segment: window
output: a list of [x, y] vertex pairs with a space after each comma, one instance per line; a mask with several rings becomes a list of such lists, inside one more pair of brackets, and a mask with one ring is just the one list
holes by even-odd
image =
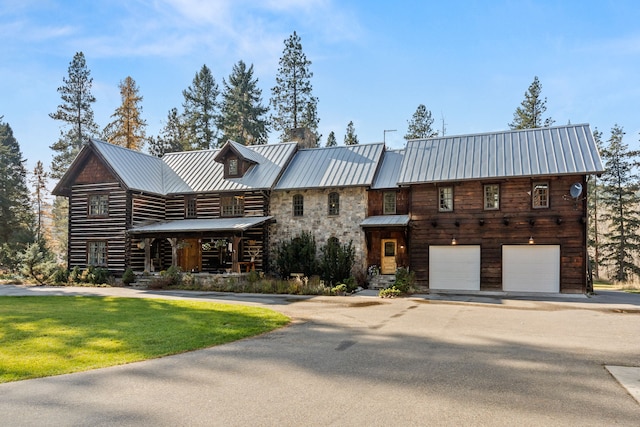
[[296, 217], [302, 217], [304, 213], [304, 198], [301, 194], [297, 194], [293, 196], [293, 216]]
[[396, 192], [384, 192], [383, 197], [383, 215], [396, 215]]
[[331, 215], [339, 215], [339, 195], [337, 192], [333, 192], [328, 195], [328, 214]]
[[92, 266], [107, 266], [107, 241], [89, 241], [87, 244], [87, 265]]
[[233, 196], [225, 196], [221, 197], [221, 216], [225, 217], [244, 216], [244, 196], [235, 195]]
[[495, 210], [499, 209], [500, 187], [498, 184], [488, 184], [484, 186], [484, 210]]
[[533, 184], [532, 199], [532, 204], [533, 208], [549, 208], [549, 184], [546, 182], [536, 182]]
[[197, 216], [197, 201], [196, 196], [185, 196], [184, 200], [185, 202], [185, 218], [196, 218]]
[[230, 159], [229, 158], [228, 167], [228, 174], [231, 176], [237, 176], [239, 175], [238, 164], [238, 159], [234, 158]]
[[439, 211], [446, 212], [453, 211], [453, 187], [439, 187]]
[[88, 216], [93, 217], [101, 217], [108, 216], [109, 200], [109, 194], [96, 194], [89, 196], [88, 209]]

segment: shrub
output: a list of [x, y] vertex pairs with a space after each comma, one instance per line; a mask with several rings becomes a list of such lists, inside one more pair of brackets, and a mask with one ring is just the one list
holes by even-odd
[[391, 286], [391, 287], [383, 289], [379, 291], [379, 296], [382, 298], [394, 298], [401, 295], [402, 293], [401, 291], [394, 286]]
[[69, 273], [67, 269], [63, 267], [59, 266], [58, 265], [51, 276], [51, 279], [53, 283], [58, 284], [65, 284], [68, 282], [69, 278]]
[[330, 289], [333, 294], [345, 294], [347, 291], [347, 285], [345, 284], [340, 284], [336, 286]]
[[69, 274], [69, 278], [68, 279], [69, 283], [80, 283], [81, 281], [81, 277], [82, 273], [81, 269], [77, 266], [75, 266], [71, 271]]
[[150, 282], [149, 287], [153, 289], [162, 289], [171, 286], [177, 286], [181, 285], [183, 279], [183, 275], [180, 268], [176, 266], [171, 266], [166, 270], [160, 271], [160, 277]]
[[394, 287], [404, 294], [412, 292], [414, 288], [415, 280], [415, 274], [413, 271], [409, 272], [408, 268], [403, 267], [399, 267], [396, 271], [396, 275], [395, 280], [393, 287]]
[[278, 273], [284, 278], [290, 277], [291, 273], [302, 273], [308, 277], [315, 274], [317, 270], [316, 249], [316, 244], [315, 239], [310, 232], [302, 232], [301, 234], [287, 241], [283, 241], [278, 245], [275, 262]]
[[38, 243], [34, 243], [28, 245], [24, 252], [18, 255], [18, 259], [20, 264], [20, 271], [23, 276], [35, 281], [41, 285], [47, 284], [50, 280], [50, 278], [57, 267], [54, 261], [53, 255], [42, 245]]
[[126, 285], [130, 285], [130, 284], [135, 282], [136, 281], [136, 277], [132, 269], [129, 266], [124, 272], [122, 278], [122, 282]]
[[342, 246], [337, 238], [331, 237], [321, 249], [320, 270], [320, 276], [329, 287], [342, 282], [351, 276], [351, 271], [353, 267], [355, 258], [355, 251], [352, 241]]

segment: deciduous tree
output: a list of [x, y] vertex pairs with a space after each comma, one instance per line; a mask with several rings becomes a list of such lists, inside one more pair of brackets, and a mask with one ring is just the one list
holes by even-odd
[[68, 77], [63, 77], [63, 85], [56, 90], [61, 94], [62, 102], [57, 108], [56, 112], [49, 115], [53, 119], [62, 122], [59, 140], [50, 147], [56, 153], [51, 164], [51, 177], [60, 178], [66, 170], [88, 138], [98, 136], [99, 128], [94, 119], [94, 114], [91, 106], [96, 100], [91, 91], [93, 80], [87, 67], [83, 52], [78, 52], [74, 56], [68, 68]]
[[311, 81], [313, 74], [310, 70], [311, 61], [306, 56], [302, 49], [301, 38], [295, 31], [292, 35], [284, 41], [285, 47], [279, 62], [279, 67], [276, 79], [276, 85], [272, 89], [272, 96], [270, 102], [274, 112], [271, 119], [274, 130], [279, 131], [281, 141], [286, 141], [289, 137], [288, 132], [292, 129], [305, 127], [317, 135], [319, 120], [317, 116], [317, 98], [313, 96]]
[[513, 122], [508, 125], [512, 129], [525, 129], [545, 127], [551, 126], [555, 121], [549, 117], [543, 119], [542, 117], [546, 110], [546, 106], [547, 98], [541, 98], [542, 85], [536, 75], [533, 81], [525, 93], [525, 98], [514, 113]]
[[232, 140], [245, 145], [263, 144], [267, 142], [268, 126], [266, 115], [268, 108], [262, 105], [262, 92], [257, 85], [258, 79], [253, 77], [253, 64], [248, 69], [243, 61], [239, 61], [234, 67], [228, 81], [223, 79], [223, 86], [221, 116], [220, 127], [223, 134], [222, 141]]
[[122, 103], [111, 116], [114, 120], [105, 127], [104, 132], [105, 139], [110, 143], [134, 150], [140, 151], [144, 143], [146, 136], [145, 130], [147, 125], [146, 121], [141, 118], [143, 97], [139, 93], [139, 88], [133, 78], [127, 76], [119, 85], [120, 92]]

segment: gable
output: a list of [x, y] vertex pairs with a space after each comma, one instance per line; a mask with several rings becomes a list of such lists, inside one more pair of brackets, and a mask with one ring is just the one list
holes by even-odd
[[77, 175], [73, 183], [80, 184], [88, 184], [117, 181], [117, 179], [97, 156], [92, 153], [84, 163]]

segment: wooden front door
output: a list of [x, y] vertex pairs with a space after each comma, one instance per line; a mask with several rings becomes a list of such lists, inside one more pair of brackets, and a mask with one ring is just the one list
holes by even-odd
[[181, 242], [178, 254], [178, 265], [184, 272], [193, 271], [201, 271], [201, 247], [199, 239], [186, 239]]
[[397, 239], [381, 239], [381, 274], [395, 274], [397, 266], [396, 263], [397, 243]]

